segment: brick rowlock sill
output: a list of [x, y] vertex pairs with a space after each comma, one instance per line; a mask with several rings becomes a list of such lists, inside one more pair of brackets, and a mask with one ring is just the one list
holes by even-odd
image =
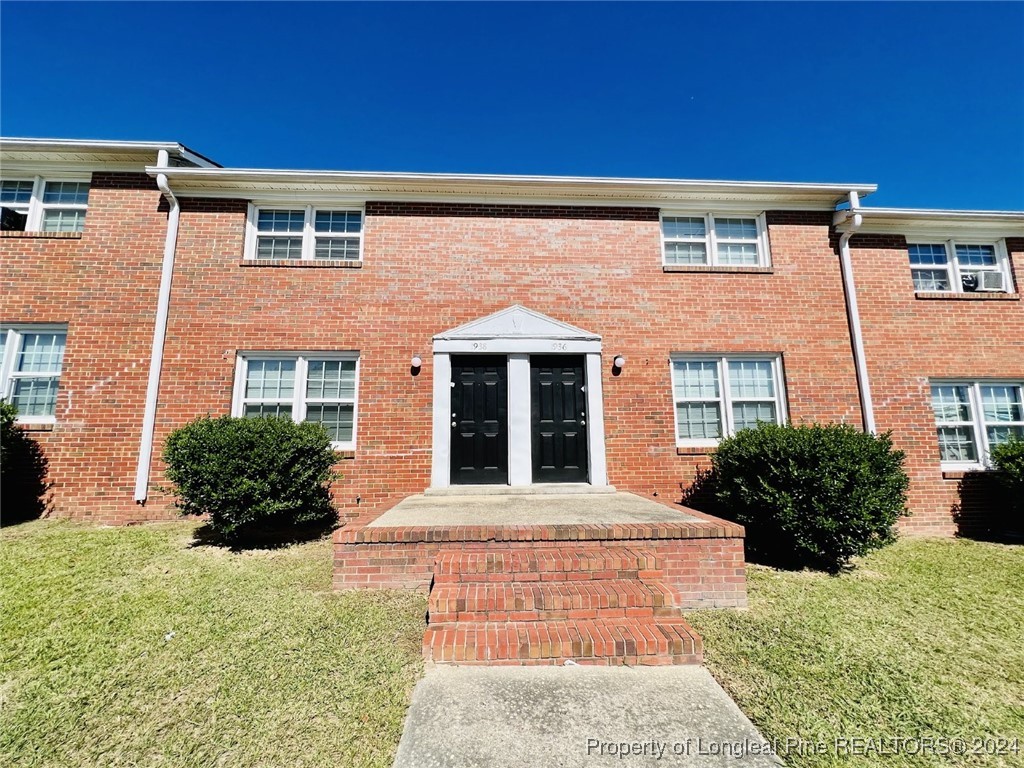
[[914, 294], [916, 299], [921, 300], [978, 301], [1020, 301], [1020, 294], [978, 292], [970, 293], [937, 292], [919, 291]]
[[239, 262], [240, 267], [299, 268], [335, 268], [360, 269], [363, 265], [363, 261], [317, 260], [263, 260], [247, 259]]

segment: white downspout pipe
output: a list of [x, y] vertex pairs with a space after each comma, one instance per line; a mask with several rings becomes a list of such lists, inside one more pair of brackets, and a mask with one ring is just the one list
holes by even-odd
[[[147, 500], [152, 457], [156, 416], [165, 338], [166, 334], [180, 210], [178, 201], [170, 189], [166, 174], [159, 173], [156, 177], [157, 186], [169, 202], [169, 209], [154, 331], [150, 359], [150, 367], [146, 395], [142, 430], [137, 467], [134, 498], [137, 503], [144, 504]], [[160, 150], [157, 167], [167, 167], [169, 158], [166, 150]]]
[[857, 302], [849, 241], [863, 223], [863, 216], [859, 212], [859, 194], [851, 190], [849, 194], [850, 209], [839, 214], [848, 225], [848, 229], [840, 237], [839, 245], [842, 274], [848, 321], [851, 334], [856, 374], [860, 395], [863, 426], [865, 432], [874, 434], [876, 430], [871, 393], [866, 363], [862, 332]]

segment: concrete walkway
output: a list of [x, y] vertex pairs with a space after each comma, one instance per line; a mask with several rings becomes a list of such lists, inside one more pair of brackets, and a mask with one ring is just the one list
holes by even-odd
[[455, 768], [543, 766], [553, 768], [599, 768], [605, 766], [681, 766], [758, 768], [783, 764], [766, 752], [766, 741], [703, 667], [439, 667], [430, 668], [415, 690], [394, 768]]

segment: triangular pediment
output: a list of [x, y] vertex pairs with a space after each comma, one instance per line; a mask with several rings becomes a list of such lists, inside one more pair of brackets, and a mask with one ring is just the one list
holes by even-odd
[[524, 338], [599, 341], [600, 336], [526, 308], [520, 305], [514, 305], [506, 309], [462, 325], [434, 336], [434, 340], [473, 340], [507, 338]]

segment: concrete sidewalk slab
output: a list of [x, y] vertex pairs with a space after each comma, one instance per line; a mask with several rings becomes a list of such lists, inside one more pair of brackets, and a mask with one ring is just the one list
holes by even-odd
[[570, 666], [566, 667], [433, 667], [416, 687], [394, 768], [445, 768], [547, 766], [554, 768], [600, 768], [604, 766], [681, 766], [758, 768], [783, 764], [767, 751], [767, 743], [705, 668], [688, 666], [643, 668]]

